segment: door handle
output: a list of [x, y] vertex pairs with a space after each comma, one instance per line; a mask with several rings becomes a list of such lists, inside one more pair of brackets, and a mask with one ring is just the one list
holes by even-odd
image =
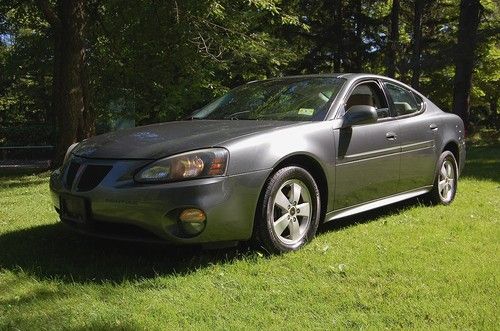
[[438, 129], [438, 126], [435, 124], [433, 123], [429, 125], [430, 130], [435, 131], [439, 130]]
[[397, 138], [397, 137], [396, 133], [392, 132], [387, 132], [386, 134], [386, 138], [389, 140], [396, 140]]

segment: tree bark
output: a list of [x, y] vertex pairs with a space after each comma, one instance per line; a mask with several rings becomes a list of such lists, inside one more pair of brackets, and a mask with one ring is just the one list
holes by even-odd
[[461, 0], [460, 7], [460, 11], [457, 48], [455, 54], [455, 72], [453, 98], [453, 112], [461, 117], [466, 128], [470, 128], [469, 118], [470, 104], [470, 94], [472, 86], [472, 74], [474, 66], [474, 56], [477, 38], [477, 32], [481, 17], [484, 9], [478, 0]]
[[499, 128], [500, 130], [500, 115], [498, 112], [498, 97], [494, 96], [496, 97], [491, 98], [489, 103], [490, 107], [490, 111], [489, 118], [491, 118], [493, 123], [494, 128], [498, 130]]
[[[363, 70], [364, 47], [363, 36], [364, 27], [365, 27], [363, 14], [362, 11], [362, 1], [355, 1], [355, 8], [356, 30], [356, 40], [357, 44], [356, 49], [356, 56], [353, 62], [353, 69], [357, 72], [362, 72]], [[400, 0], [395, 0], [398, 1]]]
[[343, 19], [342, 14], [343, 16], [342, 0], [334, 0], [334, 31], [336, 43], [336, 50], [334, 58], [334, 71], [337, 73], [341, 72], [342, 68], [342, 64], [344, 59], [343, 31], [343, 26], [342, 21]]
[[419, 84], [421, 73], [421, 64], [422, 42], [422, 19], [424, 3], [424, 0], [415, 0], [414, 7], [413, 27], [412, 50], [411, 64], [410, 65], [412, 72], [411, 82], [411, 86], [418, 90]]
[[54, 63], [53, 86], [53, 106], [56, 119], [56, 130], [57, 134], [56, 147], [52, 165], [57, 166], [61, 164], [67, 149], [73, 143], [88, 137], [94, 133], [95, 123], [95, 118], [91, 113], [89, 107], [87, 81], [85, 65], [85, 51], [83, 39], [83, 33], [85, 24], [84, 7], [84, 0], [58, 0], [55, 9], [45, 0], [37, 0], [38, 6], [51, 26], [54, 33]]
[[391, 21], [388, 44], [387, 61], [387, 70], [386, 75], [390, 77], [394, 78], [396, 73], [396, 65], [397, 57], [396, 55], [398, 47], [399, 41], [399, 23], [400, 1], [398, 0], [393, 0], [391, 11], [390, 15]]

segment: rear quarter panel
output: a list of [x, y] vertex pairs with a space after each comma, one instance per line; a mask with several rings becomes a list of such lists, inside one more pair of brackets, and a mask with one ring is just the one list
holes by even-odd
[[458, 148], [458, 158], [457, 160], [460, 174], [465, 164], [466, 151], [465, 150], [465, 133], [464, 124], [461, 118], [455, 114], [442, 111], [428, 99], [426, 99], [427, 106], [433, 110], [429, 116], [433, 117], [438, 125], [439, 129], [436, 141], [436, 150], [438, 154], [437, 157], [441, 154], [447, 145], [451, 143], [455, 144]]

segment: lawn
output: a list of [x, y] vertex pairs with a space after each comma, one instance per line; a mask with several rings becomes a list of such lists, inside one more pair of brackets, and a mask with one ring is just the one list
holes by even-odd
[[195, 247], [171, 247], [110, 242], [79, 236], [58, 223], [49, 201], [47, 174], [0, 178], [0, 329], [112, 329], [123, 330], [224, 329], [314, 329], [365, 328], [499, 329], [500, 273], [500, 145], [476, 147], [469, 150], [468, 160], [456, 200], [451, 206], [424, 206], [415, 199], [392, 206], [327, 224], [312, 243], [299, 252], [278, 256], [266, 257], [257, 251], [246, 248], [205, 251]]

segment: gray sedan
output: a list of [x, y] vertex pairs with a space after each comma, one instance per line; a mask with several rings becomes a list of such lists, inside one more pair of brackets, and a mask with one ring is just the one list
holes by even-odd
[[459, 117], [442, 111], [423, 95], [405, 84], [386, 77], [364, 74], [334, 74], [330, 75], [298, 76], [251, 82], [237, 88], [199, 110], [183, 121], [163, 123], [123, 130], [94, 137], [69, 147], [63, 166], [52, 173], [50, 184], [53, 203], [63, 222], [84, 233], [109, 238], [146, 241], [161, 241], [179, 244], [228, 244], [253, 239], [270, 252], [284, 252], [298, 249], [313, 238], [320, 223], [329, 221], [421, 195], [434, 203], [449, 204], [455, 197], [458, 178], [465, 161], [464, 125]]

